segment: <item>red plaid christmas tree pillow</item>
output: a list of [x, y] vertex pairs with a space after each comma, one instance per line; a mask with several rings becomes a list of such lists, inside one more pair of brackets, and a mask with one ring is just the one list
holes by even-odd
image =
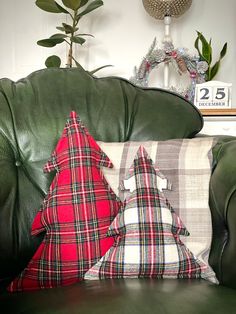
[[[117, 216], [109, 228], [109, 234], [118, 236], [116, 242], [100, 261], [89, 270], [85, 275], [85, 279], [113, 278], [142, 277], [167, 278], [211, 278], [214, 274], [209, 270], [205, 264], [195, 258], [193, 255], [180, 240], [179, 235], [188, 235], [188, 232], [179, 218], [169, 204], [162, 191], [157, 188], [157, 177], [158, 173], [154, 168], [152, 161], [148, 156], [144, 148], [140, 147], [129, 175], [128, 184], [130, 188], [130, 193], [126, 199], [126, 206]], [[132, 174], [136, 180], [130, 181]]]
[[84, 273], [99, 260], [114, 243], [113, 237], [107, 237], [108, 228], [118, 212], [121, 204], [107, 183], [101, 171], [101, 167], [112, 167], [112, 163], [88, 132], [74, 112], [72, 112], [61, 137], [50, 159], [44, 169], [47, 173], [56, 169], [56, 175], [50, 187], [41, 209], [36, 216], [32, 226], [32, 234], [35, 235], [46, 231], [44, 239], [26, 268], [9, 286], [9, 291], [16, 291], [40, 289], [72, 284], [83, 279]]

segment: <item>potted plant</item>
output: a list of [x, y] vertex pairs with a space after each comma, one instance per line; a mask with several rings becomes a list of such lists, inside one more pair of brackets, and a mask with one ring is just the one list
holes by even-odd
[[[64, 14], [69, 18], [70, 22], [63, 22], [62, 25], [55, 27], [59, 32], [52, 35], [46, 39], [42, 39], [37, 42], [38, 45], [51, 48], [59, 44], [66, 43], [69, 47], [68, 51], [66, 67], [72, 67], [73, 65], [80, 66], [74, 55], [74, 45], [83, 45], [86, 41], [87, 36], [94, 36], [87, 33], [82, 33], [80, 30], [79, 23], [84, 16], [97, 9], [103, 5], [103, 0], [62, 0], [64, 7], [59, 4], [53, 0], [36, 0], [36, 5], [41, 9], [47, 12], [59, 14]], [[61, 63], [61, 58], [55, 55], [52, 55], [46, 59], [45, 64], [48, 67], [60, 67]], [[91, 72], [95, 73], [98, 70], [107, 66], [103, 66]]]

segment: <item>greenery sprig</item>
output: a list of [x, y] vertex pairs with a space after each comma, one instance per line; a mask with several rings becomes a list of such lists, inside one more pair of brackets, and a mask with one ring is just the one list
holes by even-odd
[[[209, 81], [213, 79], [216, 75], [218, 73], [221, 61], [226, 54], [227, 50], [227, 43], [225, 43], [220, 53], [220, 55], [219, 59], [215, 62], [213, 66], [211, 65], [212, 63], [212, 53], [211, 38], [208, 42], [207, 40], [203, 35], [203, 34], [197, 31], [197, 37], [194, 45], [198, 52], [200, 57], [200, 61], [206, 61], [208, 65], [208, 69], [206, 72], [205, 77], [205, 81]], [[200, 42], [201, 44], [201, 51], [200, 48]]]

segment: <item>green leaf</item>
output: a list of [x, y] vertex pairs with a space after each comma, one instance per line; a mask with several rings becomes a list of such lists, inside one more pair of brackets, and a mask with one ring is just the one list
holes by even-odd
[[67, 34], [75, 32], [75, 31], [79, 29], [77, 28], [74, 29], [71, 25], [64, 23], [62, 23], [62, 24], [64, 28], [65, 33]]
[[206, 38], [201, 34], [203, 33], [197, 32], [198, 34], [199, 39], [201, 40], [202, 46], [202, 55], [207, 63], [209, 64], [212, 56], [212, 50], [211, 45], [207, 42]]
[[55, 1], [53, 0], [36, 0], [35, 4], [41, 9], [47, 12], [54, 13], [64, 13], [68, 14], [70, 13], [66, 10]]
[[199, 37], [198, 35], [195, 41], [194, 46], [197, 50], [199, 55], [200, 57], [201, 55], [199, 47]]
[[50, 38], [48, 39], [44, 39], [37, 41], [37, 44], [44, 47], [50, 47], [48, 48], [52, 47], [56, 46], [56, 45], [61, 43], [65, 40], [62, 38]]
[[49, 57], [48, 57], [45, 62], [45, 64], [47, 68], [51, 67], [55, 67], [59, 68], [61, 64], [61, 60], [58, 56], [54, 55], [53, 55]]
[[81, 7], [82, 7], [87, 4], [89, 0], [81, 0], [80, 8]]
[[81, 66], [77, 60], [72, 56], [72, 58], [76, 65], [76, 67], [81, 68]]
[[55, 38], [56, 39], [64, 39], [68, 37], [69, 36], [59, 33], [53, 35], [49, 38], [51, 39]]
[[83, 33], [81, 34], [77, 34], [80, 36], [89, 36], [94, 38], [95, 37], [91, 34]]
[[89, 4], [84, 11], [83, 11], [76, 16], [77, 21], [84, 15], [85, 15], [94, 10], [98, 8], [103, 5], [103, 1], [101, 0], [95, 0]]
[[63, 27], [56, 27], [56, 29], [61, 30], [59, 31], [65, 32], [65, 28]]
[[55, 28], [61, 31], [66, 33], [67, 34], [75, 32], [79, 29], [76, 27], [73, 29], [74, 28], [70, 25], [63, 23], [64, 26], [60, 27], [57, 27]]
[[200, 51], [199, 44], [199, 40], [200, 40], [199, 36], [198, 36], [195, 41], [194, 45], [198, 52], [200, 59], [200, 61], [204, 61], [202, 60], [206, 61], [201, 52]]
[[212, 49], [211, 44], [212, 40], [211, 37], [208, 43], [208, 44], [210, 48], [211, 52], [209, 56], [209, 60], [208, 65], [210, 65], [212, 61]]
[[208, 79], [211, 80], [215, 77], [218, 72], [220, 65], [220, 60], [218, 60], [211, 69], [211, 71]]
[[210, 70], [209, 75], [209, 80], [212, 80], [217, 74], [219, 70], [220, 64], [221, 59], [226, 55], [227, 49], [227, 43], [225, 43], [220, 53], [220, 57], [219, 59]]
[[81, 0], [62, 0], [63, 4], [67, 7], [75, 11], [79, 9], [81, 2]]
[[73, 42], [81, 45], [86, 41], [84, 38], [78, 36], [74, 36], [70, 39], [72, 43]]
[[220, 53], [220, 59], [221, 59], [226, 55], [227, 49], [227, 43], [225, 43]]
[[57, 30], [67, 33], [65, 34], [70, 34], [76, 32], [77, 32], [78, 28], [79, 29], [78, 27], [72, 28], [74, 27], [70, 25], [65, 23], [62, 23], [62, 26], [57, 26], [56, 29], [59, 29]]
[[92, 75], [98, 71], [104, 68], [114, 66], [112, 65], [106, 65], [99, 67], [91, 71], [88, 72]]

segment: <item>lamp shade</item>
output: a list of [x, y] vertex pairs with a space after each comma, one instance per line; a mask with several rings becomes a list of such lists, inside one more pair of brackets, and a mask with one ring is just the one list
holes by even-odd
[[149, 15], [157, 19], [163, 20], [165, 16], [178, 17], [183, 14], [188, 10], [192, 3], [192, 0], [142, 0], [145, 9]]

